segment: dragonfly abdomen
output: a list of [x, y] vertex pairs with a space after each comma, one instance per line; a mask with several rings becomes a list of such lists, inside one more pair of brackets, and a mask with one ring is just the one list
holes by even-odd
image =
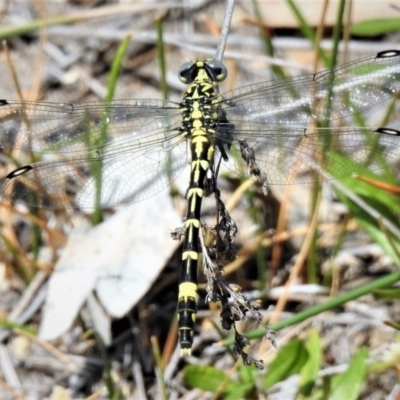
[[185, 223], [185, 237], [182, 255], [182, 262], [179, 289], [178, 302], [178, 325], [181, 351], [182, 355], [189, 355], [191, 350], [193, 338], [193, 334], [197, 309], [197, 271], [198, 261], [200, 257], [199, 244], [199, 236], [201, 227], [200, 216], [202, 199], [204, 195], [204, 181], [211, 162], [207, 157], [213, 147], [207, 136], [206, 130], [201, 134], [198, 133], [192, 140], [191, 149], [192, 155], [190, 183], [186, 196], [188, 201], [188, 206], [187, 217]]

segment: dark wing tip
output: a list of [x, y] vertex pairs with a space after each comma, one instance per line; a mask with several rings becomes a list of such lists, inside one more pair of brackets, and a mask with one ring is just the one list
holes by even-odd
[[33, 169], [34, 168], [30, 165], [26, 165], [26, 166], [21, 167], [14, 170], [9, 173], [6, 177], [8, 179], [12, 179], [16, 177], [24, 174], [29, 171]]
[[387, 58], [400, 56], [400, 51], [398, 50], [385, 50], [387, 51], [378, 52], [376, 56], [376, 58]]
[[400, 131], [397, 131], [399, 130], [383, 127], [377, 128], [375, 132], [389, 135], [400, 136]]

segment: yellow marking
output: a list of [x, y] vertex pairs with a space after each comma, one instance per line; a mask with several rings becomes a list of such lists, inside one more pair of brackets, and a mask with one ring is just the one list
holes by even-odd
[[209, 167], [209, 162], [206, 160], [197, 160], [193, 162], [192, 163], [192, 171], [194, 171], [194, 179], [193, 179], [195, 183], [199, 182], [200, 172], [200, 167], [204, 170], [206, 171]]
[[192, 122], [192, 126], [195, 130], [201, 128], [203, 125], [202, 121], [200, 119], [196, 119], [196, 120]]
[[188, 219], [185, 223], [186, 230], [186, 234], [188, 239], [188, 242], [191, 243], [193, 242], [193, 227], [200, 228], [200, 221], [196, 219]]
[[193, 130], [193, 136], [196, 136], [191, 140], [196, 143], [197, 142], [201, 142], [205, 143], [209, 141], [207, 137], [205, 136], [204, 132], [205, 131], [201, 129], [195, 130]]
[[[213, 89], [213, 85], [207, 82], [203, 82], [202, 85], [203, 92], [206, 92], [210, 90], [211, 89]], [[205, 95], [209, 96], [209, 93], [205, 93]]]
[[193, 196], [193, 198], [189, 201], [190, 205], [189, 203], [190, 211], [193, 212], [194, 212], [196, 207], [196, 200], [197, 200], [195, 196]]
[[192, 197], [193, 195], [197, 195], [199, 197], [203, 197], [203, 189], [199, 188], [190, 188], [188, 191], [188, 198]]
[[183, 349], [181, 349], [180, 352], [180, 356], [183, 357], [187, 356], [191, 356], [191, 349], [187, 348]]
[[198, 119], [202, 118], [203, 114], [202, 111], [198, 110], [193, 110], [191, 114], [191, 118], [194, 119]]
[[205, 137], [203, 131], [201, 135], [196, 134], [196, 130], [194, 133], [195, 137], [192, 138], [192, 144], [193, 142], [196, 146], [195, 147], [195, 152], [198, 158], [200, 156], [203, 149], [203, 143], [208, 143], [209, 141], [207, 137]]
[[206, 160], [199, 160], [200, 162], [200, 164], [203, 170], [207, 170], [208, 169], [210, 165], [208, 161]]
[[200, 167], [204, 170], [206, 171], [209, 167], [209, 162], [206, 160], [202, 159], [198, 159], [198, 160], [193, 161], [191, 165], [192, 169], [193, 172], [194, 170], [194, 182], [197, 183], [199, 182], [200, 168]]
[[[192, 92], [190, 96], [191, 98], [192, 99], [198, 99], [200, 96], [198, 92], [198, 86], [199, 85], [196, 84], [192, 85], [191, 89], [193, 89], [193, 94]], [[194, 104], [191, 105], [194, 106]]]
[[190, 198], [190, 211], [193, 212], [194, 212], [196, 204], [196, 195], [200, 198], [202, 198], [204, 193], [202, 189], [200, 188], [192, 188], [188, 190], [188, 194], [187, 196], [189, 200]]
[[189, 243], [193, 243], [193, 228], [191, 225], [186, 231], [187, 239]]
[[196, 85], [197, 83], [198, 85], [199, 81], [203, 81], [199, 83], [203, 83], [204, 81], [209, 79], [207, 74], [205, 70], [206, 69], [200, 69], [195, 79]]
[[200, 160], [196, 160], [192, 162], [192, 171], [194, 171], [194, 177], [193, 179], [196, 184], [199, 180], [200, 171], [199, 167], [201, 162]]
[[214, 147], [212, 146], [210, 146], [207, 153], [207, 159], [211, 162], [213, 159], [214, 151]]
[[185, 222], [185, 226], [186, 228], [193, 227], [193, 226], [197, 228], [201, 227], [200, 226], [200, 221], [197, 219], [187, 219]]
[[196, 203], [197, 199], [193, 198], [190, 204], [190, 210], [193, 214], [195, 211], [196, 207]]
[[192, 171], [196, 170], [194, 169], [199, 169], [199, 164], [201, 160], [202, 159], [194, 159], [196, 160], [192, 161], [191, 166]]
[[194, 251], [184, 251], [182, 254], [182, 260], [197, 260], [198, 258], [198, 253]]
[[191, 135], [192, 137], [197, 136], [201, 136], [206, 137], [206, 132], [204, 127], [202, 126], [204, 125], [200, 125], [200, 127], [196, 129], [196, 128], [191, 130]]
[[183, 299], [185, 300], [189, 298], [197, 299], [197, 284], [190, 282], [184, 282], [179, 285], [179, 292], [178, 296], [179, 300]]
[[222, 101], [222, 97], [220, 96], [217, 97], [212, 100], [212, 104], [218, 104]]

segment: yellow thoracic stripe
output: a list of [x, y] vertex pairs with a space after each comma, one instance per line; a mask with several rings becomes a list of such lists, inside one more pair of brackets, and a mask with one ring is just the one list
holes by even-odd
[[192, 65], [195, 75], [183, 98], [182, 104], [182, 134], [190, 141], [191, 161], [191, 170], [189, 187], [187, 191], [188, 210], [185, 225], [185, 237], [182, 254], [182, 261], [178, 301], [178, 323], [179, 337], [182, 355], [190, 355], [193, 339], [195, 321], [197, 309], [197, 266], [199, 258], [199, 236], [201, 227], [200, 218], [201, 204], [204, 193], [204, 182], [208, 172], [213, 166], [214, 147], [212, 141], [212, 136], [216, 130], [218, 114], [218, 106], [211, 101], [218, 95], [217, 84], [206, 68], [206, 60], [199, 60]]

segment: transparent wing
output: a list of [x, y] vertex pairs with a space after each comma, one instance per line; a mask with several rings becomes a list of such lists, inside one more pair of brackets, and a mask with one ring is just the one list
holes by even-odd
[[86, 103], [81, 105], [32, 102], [18, 102], [1, 100], [0, 105], [0, 146], [2, 154], [22, 161], [21, 167], [5, 175], [2, 180], [1, 189], [3, 197], [10, 200], [39, 206], [60, 208], [73, 207], [94, 207], [96, 195], [102, 207], [110, 207], [121, 203], [140, 201], [158, 192], [170, 184], [172, 179], [180, 173], [186, 164], [187, 156], [186, 146], [178, 130], [181, 117], [179, 105], [173, 102], [149, 100], [137, 100], [115, 101], [107, 105], [101, 102]]
[[[97, 146], [101, 146], [101, 135], [102, 129], [106, 129], [105, 144], [111, 139], [125, 134], [132, 135], [126, 140], [130, 142], [144, 138], [160, 123], [160, 127], [168, 126], [169, 118], [178, 117], [180, 112], [179, 104], [173, 102], [157, 100], [138, 99], [140, 100], [114, 100], [107, 105], [102, 102], [95, 102], [79, 104], [34, 102], [23, 102], [4, 100], [0, 100], [0, 118], [1, 128], [0, 148], [4, 151], [8, 149], [19, 149], [30, 152], [41, 153], [81, 151], [83, 145], [90, 150], [97, 150]], [[89, 147], [93, 144], [93, 148]]]
[[322, 181], [379, 170], [400, 163], [400, 131], [387, 128], [370, 129], [364, 128], [321, 128], [307, 129], [280, 127], [263, 127], [259, 124], [242, 125], [240, 131], [233, 134], [229, 137], [221, 132], [222, 128], [214, 138], [215, 143], [221, 145], [225, 144], [233, 150], [226, 167], [246, 174], [252, 165], [261, 170], [264, 175], [266, 184], [280, 184], [311, 183], [318, 180]]
[[400, 91], [400, 51], [392, 50], [342, 65], [332, 69], [283, 81], [269, 81], [243, 87], [221, 95], [221, 102], [228, 120], [234, 123], [242, 121], [246, 123], [257, 122], [270, 124], [277, 123], [282, 124], [307, 126], [311, 121], [327, 121], [345, 117], [353, 114], [358, 110], [362, 110], [388, 99]]

